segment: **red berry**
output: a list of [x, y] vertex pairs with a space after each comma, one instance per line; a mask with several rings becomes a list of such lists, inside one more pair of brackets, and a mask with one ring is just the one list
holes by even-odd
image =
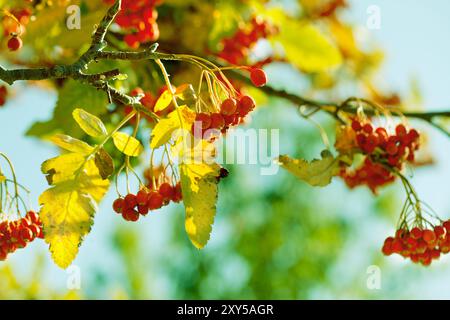
[[164, 202], [164, 198], [157, 192], [153, 192], [155, 191], [149, 193], [149, 195], [147, 205], [150, 211], [151, 210], [156, 210], [162, 207]]
[[362, 130], [362, 126], [360, 122], [356, 120], [353, 120], [351, 125], [353, 130], [355, 131], [359, 131]]
[[175, 187], [174, 190], [174, 194], [172, 198], [172, 201], [176, 203], [180, 202], [182, 199], [182, 193], [181, 184], [178, 182]]
[[363, 126], [363, 131], [368, 134], [371, 134], [373, 132], [373, 128], [371, 124], [368, 123]]
[[211, 123], [211, 119], [209, 115], [205, 113], [200, 113], [196, 115], [196, 122], [200, 122], [201, 124], [202, 129], [206, 130], [206, 129], [210, 128]]
[[137, 206], [138, 202], [137, 201], [137, 197], [135, 195], [131, 194], [127, 194], [124, 199], [124, 204], [126, 208], [131, 208], [131, 209]]
[[412, 129], [408, 132], [408, 136], [412, 142], [413, 141], [414, 141], [418, 139], [420, 135], [419, 134], [417, 130], [413, 129]]
[[445, 234], [445, 229], [441, 226], [435, 226], [434, 231], [435, 234], [438, 239], [441, 238], [443, 238]]
[[218, 129], [218, 130], [222, 129], [225, 125], [225, 121], [222, 115], [218, 113], [213, 113], [215, 114], [211, 114], [210, 119], [211, 117], [211, 123], [210, 127], [214, 129]]
[[139, 217], [139, 212], [136, 211], [132, 209], [126, 209], [128, 210], [124, 210], [124, 212], [122, 214], [123, 218], [127, 221], [135, 222], [138, 221]]
[[406, 127], [402, 124], [401, 124], [397, 125], [397, 126], [395, 130], [398, 137], [402, 137], [406, 136], [407, 132], [407, 131]]
[[223, 101], [221, 107], [221, 113], [224, 115], [231, 115], [235, 114], [237, 107], [237, 103], [235, 99], [230, 98]]
[[24, 228], [20, 230], [20, 238], [25, 241], [31, 241], [34, 237], [33, 231], [29, 228]]
[[40, 227], [34, 224], [29, 227], [30, 229], [33, 233], [34, 237], [38, 237], [40, 233], [40, 229], [41, 229]]
[[446, 220], [443, 224], [444, 229], [445, 228], [448, 233], [450, 233], [450, 220], [447, 221]]
[[149, 209], [147, 205], [148, 204], [141, 205], [140, 203], [138, 206], [138, 210], [137, 210], [140, 214], [144, 216], [148, 214]]
[[436, 234], [431, 230], [424, 230], [423, 233], [423, 240], [427, 243], [429, 244], [434, 242], [436, 239]]
[[139, 205], [145, 205], [147, 202], [148, 198], [148, 194], [145, 190], [141, 190], [137, 193], [136, 198], [138, 206]]
[[417, 240], [421, 238], [422, 238], [423, 232], [422, 230], [416, 227], [412, 229], [410, 233], [412, 238]]
[[253, 84], [257, 87], [261, 87], [266, 85], [267, 83], [267, 76], [263, 69], [256, 68], [252, 68], [250, 72], [250, 77]]
[[23, 43], [20, 37], [16, 36], [13, 36], [8, 42], [7, 44], [9, 49], [12, 51], [16, 51], [20, 49], [22, 47]]
[[241, 97], [238, 103], [238, 111], [240, 116], [243, 117], [244, 117], [255, 108], [256, 104], [252, 97], [248, 96], [244, 96], [242, 97]]
[[113, 203], [113, 210], [117, 213], [121, 213], [123, 209], [125, 203], [124, 199], [120, 198], [117, 198]]
[[389, 142], [386, 147], [386, 151], [389, 155], [393, 155], [392, 156], [397, 154], [398, 150], [398, 149], [397, 145], [393, 142]]
[[159, 194], [165, 199], [163, 200], [168, 200], [172, 198], [174, 193], [174, 190], [172, 186], [168, 183], [164, 183], [160, 185], [159, 190]]

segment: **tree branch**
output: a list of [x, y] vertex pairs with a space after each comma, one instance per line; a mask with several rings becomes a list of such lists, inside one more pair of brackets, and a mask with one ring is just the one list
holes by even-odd
[[[157, 119], [157, 115], [147, 109], [134, 97], [129, 96], [112, 87], [108, 82], [114, 79], [120, 75], [120, 71], [116, 69], [94, 74], [84, 74], [90, 63], [102, 60], [125, 60], [129, 61], [144, 60], [183, 60], [179, 55], [156, 52], [158, 44], [154, 44], [145, 50], [140, 52], [116, 51], [104, 51], [107, 45], [105, 38], [111, 25], [121, 9], [122, 0], [117, 0], [107, 12], [93, 34], [90, 47], [76, 62], [70, 65], [58, 65], [47, 68], [28, 68], [7, 70], [0, 65], [0, 79], [11, 85], [17, 81], [42, 80], [52, 79], [69, 78], [91, 85], [107, 94], [110, 101], [132, 106], [137, 110]], [[356, 114], [357, 109], [352, 103], [363, 103], [373, 108], [377, 104], [365, 99], [351, 98], [341, 103], [317, 101], [268, 86], [260, 89], [268, 95], [285, 99], [300, 107], [304, 106], [315, 108], [308, 114], [303, 114], [304, 117], [309, 117], [317, 111], [323, 111], [333, 116], [336, 120], [343, 122], [339, 113]], [[450, 137], [450, 132], [433, 120], [439, 117], [450, 118], [450, 110], [440, 112], [402, 112], [403, 116], [422, 120], [437, 128]], [[233, 71], [232, 76], [236, 79], [251, 84], [250, 80], [239, 71]], [[376, 114], [372, 108], [364, 111], [369, 115]]]

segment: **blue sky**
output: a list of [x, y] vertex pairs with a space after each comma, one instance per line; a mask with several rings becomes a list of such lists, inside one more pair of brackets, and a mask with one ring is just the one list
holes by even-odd
[[[424, 100], [425, 107], [429, 110], [437, 110], [450, 109], [450, 64], [447, 59], [450, 55], [450, 42], [448, 41], [450, 2], [445, 0], [420, 1], [400, 0], [393, 1], [369, 0], [352, 1], [352, 11], [349, 18], [386, 51], [386, 60], [379, 79], [385, 87], [393, 91], [408, 92], [412, 76], [418, 80]], [[19, 179], [25, 182], [32, 191], [31, 195], [32, 203], [36, 209], [38, 195], [47, 187], [46, 182], [39, 170], [41, 162], [57, 154], [57, 150], [49, 145], [24, 136], [25, 132], [32, 122], [49, 118], [56, 99], [52, 92], [34, 87], [23, 89], [19, 83], [13, 87], [18, 94], [10, 99], [6, 108], [0, 109], [0, 149], [11, 157], [19, 174]], [[412, 180], [422, 198], [444, 217], [450, 217], [450, 204], [447, 193], [450, 176], [450, 151], [450, 140], [434, 130], [426, 130], [430, 133], [431, 149], [438, 162], [434, 167], [419, 169]], [[94, 228], [95, 236], [88, 236], [75, 263], [84, 266], [92, 266], [97, 261], [108, 259], [108, 236], [114, 225], [108, 208], [113, 198], [111, 194], [102, 207]], [[146, 223], [151, 238], [156, 244], [164, 242], [163, 232], [167, 221], [162, 215], [154, 218], [153, 223]], [[367, 18], [366, 9], [371, 5], [378, 5], [381, 10], [381, 30], [368, 30], [364, 28]], [[62, 288], [65, 284], [65, 272], [49, 263], [47, 271], [47, 280]], [[23, 252], [18, 252], [10, 259], [25, 271], [27, 261], [33, 257]], [[427, 297], [446, 295], [444, 291], [435, 292], [429, 284], [417, 284]], [[46, 252], [43, 244], [33, 244], [34, 249]], [[433, 276], [431, 283], [439, 285], [439, 278]]]

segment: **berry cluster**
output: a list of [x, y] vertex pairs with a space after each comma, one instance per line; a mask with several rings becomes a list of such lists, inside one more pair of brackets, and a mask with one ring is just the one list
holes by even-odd
[[[253, 111], [256, 105], [254, 99], [247, 95], [242, 95], [239, 100], [232, 98], [228, 98], [223, 101], [220, 108], [220, 111], [215, 113], [199, 113], [196, 115], [196, 119], [192, 129], [194, 136], [198, 136], [198, 133], [201, 133], [201, 137], [204, 137], [205, 131], [214, 129], [220, 131], [225, 134], [230, 127], [238, 125], [243, 122], [243, 119], [252, 111]], [[196, 125], [200, 123], [200, 127]]]
[[377, 188], [389, 184], [395, 180], [395, 176], [385, 167], [382, 164], [373, 162], [370, 158], [366, 158], [362, 166], [352, 172], [348, 171], [345, 167], [341, 169], [340, 175], [344, 180], [347, 186], [352, 189], [358, 186], [362, 185], [366, 185], [370, 188], [373, 193], [376, 193]]
[[38, 214], [32, 211], [29, 211], [24, 218], [13, 221], [4, 221], [0, 223], [0, 261], [3, 261], [7, 258], [8, 254], [15, 252], [18, 248], [25, 248], [27, 244], [37, 238], [43, 238], [42, 222], [41, 222]]
[[385, 128], [381, 127], [374, 129], [370, 123], [362, 123], [356, 120], [352, 121], [352, 128], [356, 133], [356, 141], [358, 146], [364, 153], [373, 157], [380, 162], [388, 164], [389, 166], [401, 169], [405, 160], [412, 162], [415, 160], [414, 153], [419, 147], [419, 142], [420, 134], [414, 129], [407, 130], [407, 129], [403, 124], [399, 124], [395, 129], [395, 133], [390, 135]]
[[7, 87], [5, 86], [0, 86], [0, 107], [5, 105], [8, 92]]
[[243, 27], [239, 27], [233, 36], [222, 40], [222, 50], [218, 53], [218, 57], [222, 58], [232, 64], [238, 65], [245, 64], [245, 61], [249, 54], [250, 49], [261, 39], [263, 39], [277, 32], [276, 28], [269, 24], [268, 22], [264, 21], [257, 17], [253, 17], [247, 25]]
[[2, 22], [4, 31], [4, 35], [10, 37], [7, 44], [9, 50], [13, 51], [17, 51], [23, 46], [23, 42], [20, 36], [24, 31], [24, 27], [29, 23], [32, 12], [31, 8], [23, 8], [11, 10], [10, 14], [16, 18], [16, 19], [8, 15], [3, 18]]
[[440, 258], [441, 254], [446, 254], [450, 252], [450, 221], [446, 221], [441, 225], [436, 226], [432, 229], [426, 229], [415, 227], [410, 230], [404, 229], [397, 230], [395, 237], [388, 237], [385, 241], [382, 250], [383, 254], [387, 256], [394, 254], [399, 254], [405, 258], [409, 258], [413, 263], [420, 263], [425, 266], [429, 266], [433, 260], [436, 260]]
[[[124, 36], [124, 40], [129, 47], [137, 49], [143, 43], [156, 41], [159, 37], [159, 29], [156, 21], [158, 17], [158, 13], [155, 9], [155, 7], [161, 4], [162, 0], [122, 0], [122, 9], [116, 18], [116, 23], [121, 27], [132, 32]], [[116, 0], [105, 0], [103, 1], [109, 4], [113, 4]]]
[[381, 127], [374, 129], [372, 125], [368, 122], [361, 122], [356, 119], [352, 121], [351, 128], [353, 130], [355, 139], [355, 145], [366, 158], [361, 167], [352, 173], [344, 167], [341, 171], [341, 175], [349, 187], [353, 188], [360, 185], [368, 185], [373, 192], [376, 192], [377, 187], [383, 186], [396, 180], [390, 168], [401, 169], [406, 161], [414, 162], [415, 156], [415, 152], [419, 147], [419, 133], [414, 129], [409, 130], [402, 124], [397, 125], [393, 134], [389, 134], [385, 128]]
[[145, 216], [150, 211], [157, 210], [164, 206], [168, 205], [171, 202], [179, 203], [182, 199], [181, 185], [178, 182], [175, 187], [167, 183], [162, 183], [159, 187], [157, 191], [153, 190], [147, 191], [143, 189], [139, 191], [136, 195], [132, 194], [128, 194], [123, 198], [116, 199], [113, 203], [113, 209], [116, 213], [121, 214], [126, 221], [137, 221], [141, 215]]

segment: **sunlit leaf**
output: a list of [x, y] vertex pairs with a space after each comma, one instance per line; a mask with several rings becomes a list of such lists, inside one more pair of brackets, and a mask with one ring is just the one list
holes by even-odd
[[332, 178], [339, 173], [339, 160], [333, 156], [329, 151], [326, 150], [322, 152], [322, 159], [309, 162], [302, 159], [293, 159], [285, 155], [279, 156], [279, 161], [283, 168], [285, 169], [302, 180], [313, 186], [317, 186], [321, 187], [326, 186], [331, 183]]
[[161, 95], [157, 101], [155, 105], [154, 112], [162, 111], [166, 109], [171, 103], [173, 99], [173, 96], [170, 90], [165, 90]]
[[100, 137], [106, 135], [107, 131], [102, 121], [97, 117], [89, 113], [82, 109], [77, 108], [73, 112], [73, 117], [83, 131], [89, 135], [93, 137]]
[[114, 144], [118, 150], [125, 154], [129, 156], [136, 157], [140, 155], [144, 149], [141, 143], [135, 138], [125, 133], [121, 132], [117, 132], [113, 134], [113, 138]]
[[193, 245], [201, 250], [207, 243], [210, 238], [210, 234], [212, 230], [212, 226], [216, 212], [216, 205], [218, 193], [218, 179], [220, 168], [217, 164], [209, 165], [205, 163], [199, 164], [183, 164], [180, 165], [180, 172], [183, 197], [183, 201], [186, 213], [185, 222], [185, 229]]
[[80, 154], [70, 153], [46, 161], [42, 166], [42, 172], [46, 174], [51, 187], [42, 193], [38, 200], [41, 206], [40, 213], [44, 228], [45, 240], [50, 246], [52, 257], [56, 264], [63, 268], [67, 268], [75, 258], [83, 238], [90, 230], [93, 223], [93, 218], [97, 208], [97, 203], [104, 197], [110, 182], [101, 178], [97, 167], [92, 159], [88, 160]]
[[342, 62], [342, 58], [339, 51], [330, 40], [325, 37], [320, 30], [310, 24], [287, 18], [283, 18], [280, 22], [280, 31], [278, 35], [274, 36], [273, 41], [281, 44], [285, 52], [287, 59], [301, 70], [307, 72], [318, 72], [325, 71], [331, 68], [339, 66]]
[[51, 137], [50, 141], [61, 148], [71, 152], [73, 152], [87, 155], [88, 154], [92, 152], [94, 148], [88, 144], [83, 141], [77, 139], [67, 135], [62, 134], [58, 134]]
[[154, 149], [158, 148], [170, 140], [174, 131], [181, 128], [185, 130], [190, 130], [192, 125], [195, 120], [195, 112], [190, 109], [186, 106], [180, 106], [178, 109], [170, 113], [167, 118], [160, 120], [152, 131], [151, 138], [151, 148]]

